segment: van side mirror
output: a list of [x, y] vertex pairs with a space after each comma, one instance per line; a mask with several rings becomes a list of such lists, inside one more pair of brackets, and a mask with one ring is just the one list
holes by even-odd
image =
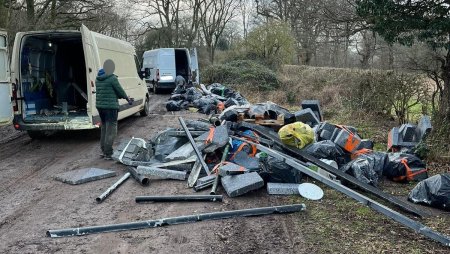
[[146, 79], [150, 77], [150, 70], [149, 68], [145, 68], [145, 69], [140, 71], [139, 74], [140, 78], [142, 79], [146, 78]]

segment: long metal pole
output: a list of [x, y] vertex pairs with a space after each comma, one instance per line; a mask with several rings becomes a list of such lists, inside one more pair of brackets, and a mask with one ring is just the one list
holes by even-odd
[[193, 188], [194, 191], [197, 192], [204, 189], [209, 187], [213, 185], [214, 183], [215, 178], [213, 179], [212, 180], [199, 185], [195, 185]]
[[292, 205], [288, 205], [268, 207], [253, 208], [249, 209], [226, 211], [191, 215], [159, 219], [155, 220], [150, 220], [118, 224], [104, 225], [100, 226], [84, 227], [55, 230], [48, 230], [45, 234], [49, 237], [55, 237], [78, 236], [97, 233], [110, 232], [151, 228], [187, 223], [209, 220], [228, 219], [228, 218], [258, 216], [272, 214], [280, 214], [304, 211], [307, 207], [303, 204], [294, 204]]
[[149, 202], [165, 202], [184, 201], [205, 201], [218, 202], [222, 202], [224, 196], [220, 195], [176, 195], [174, 196], [137, 196], [135, 199], [136, 203]]
[[261, 145], [247, 141], [252, 144], [257, 146], [257, 149], [270, 155], [282, 161], [303, 173], [335, 189], [379, 212], [405, 226], [446, 246], [450, 246], [450, 238], [447, 236], [435, 231], [419, 222], [414, 220], [395, 211], [353, 190], [311, 170], [290, 156], [283, 154]]
[[138, 173], [136, 169], [137, 168], [132, 167], [128, 167], [128, 171], [133, 177], [137, 181], [142, 185], [145, 186], [149, 185], [149, 178], [144, 175]]
[[202, 156], [201, 152], [199, 151], [197, 146], [184, 121], [182, 117], [178, 117], [179, 121], [189, 140], [197, 157], [206, 173], [208, 174], [206, 175], [210, 175], [211, 173], [207, 165]]
[[128, 171], [126, 174], [110, 187], [103, 193], [99, 196], [96, 199], [97, 202], [100, 203], [104, 200], [111, 194], [124, 182], [130, 177], [130, 173]]
[[[217, 191], [218, 185], [220, 180], [220, 176], [217, 171], [216, 173], [216, 177], [213, 183], [212, 190], [211, 188], [210, 195], [215, 195]], [[221, 166], [225, 161], [227, 157], [229, 152], [230, 144], [227, 144], [223, 152], [222, 157], [220, 163]], [[218, 168], [217, 169], [218, 171]]]

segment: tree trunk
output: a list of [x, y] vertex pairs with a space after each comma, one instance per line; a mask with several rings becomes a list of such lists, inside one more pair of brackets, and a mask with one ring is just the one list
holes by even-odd
[[35, 4], [34, 0], [26, 0], [26, 6], [27, 10], [26, 11], [27, 15], [27, 19], [28, 25], [30, 29], [34, 27], [35, 25], [35, 10], [34, 8]]
[[8, 19], [7, 10], [5, 6], [5, 1], [7, 0], [0, 0], [0, 28], [2, 28], [6, 29], [8, 25]]
[[214, 47], [211, 47], [211, 64], [214, 64], [214, 60], [216, 52], [216, 47], [212, 46]]
[[441, 135], [440, 138], [447, 141], [450, 139], [450, 130], [448, 127], [450, 124], [450, 50], [448, 50], [446, 57], [442, 64], [441, 69], [441, 75], [443, 82], [442, 89], [439, 94], [440, 95], [438, 112], [435, 116], [435, 123], [439, 134]]
[[439, 109], [440, 115], [448, 123], [450, 123], [450, 54], [447, 55], [446, 63], [442, 68], [443, 84], [444, 82], [441, 96]]
[[52, 0], [51, 5], [51, 18], [50, 22], [51, 28], [55, 29], [56, 27], [56, 0]]
[[310, 65], [311, 63], [312, 58], [312, 54], [309, 49], [306, 49], [305, 53], [304, 64], [306, 65]]
[[389, 45], [389, 50], [388, 52], [389, 56], [389, 60], [388, 64], [389, 70], [392, 70], [394, 67], [394, 54], [393, 45]]

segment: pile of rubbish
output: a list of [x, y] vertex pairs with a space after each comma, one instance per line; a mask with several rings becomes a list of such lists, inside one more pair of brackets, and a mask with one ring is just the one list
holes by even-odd
[[[418, 126], [406, 124], [394, 129], [389, 134], [388, 152], [373, 151], [374, 142], [368, 139], [363, 139], [355, 127], [334, 124], [324, 121], [319, 101], [315, 100], [306, 100], [301, 103], [302, 109], [296, 112], [292, 112], [272, 102], [260, 103], [251, 105], [237, 93], [219, 84], [211, 84], [203, 93], [194, 87], [183, 89], [177, 87], [171, 101], [177, 98], [184, 103], [202, 104], [199, 111], [212, 114], [209, 120], [186, 121], [187, 129], [193, 138], [193, 143], [189, 141], [187, 132], [182, 129], [166, 129], [146, 142], [142, 139], [134, 139], [122, 144], [112, 157], [128, 166], [137, 166], [137, 170], [146, 174], [151, 171], [156, 177], [163, 170], [182, 170], [188, 181], [188, 185], [198, 191], [214, 185], [212, 192], [216, 191], [218, 178], [228, 196], [235, 197], [265, 186], [272, 186], [276, 189], [282, 188], [280, 184], [289, 184], [292, 188], [286, 194], [296, 190], [301, 182], [303, 174], [276, 157], [259, 150], [253, 143], [262, 144], [284, 153], [283, 149], [277, 146], [275, 140], [286, 146], [302, 152], [356, 179], [361, 183], [377, 187], [382, 176], [397, 182], [421, 181], [428, 178], [426, 164], [412, 152], [415, 144], [420, 143], [432, 129], [429, 116], [422, 116]], [[305, 161], [306, 166], [327, 178], [347, 184], [345, 179], [316, 165], [310, 161]], [[227, 106], [218, 114], [214, 114], [218, 104], [231, 98], [237, 102]], [[209, 99], [211, 103], [197, 103]], [[273, 190], [268, 188], [269, 194]]]
[[[217, 194], [222, 191], [231, 198], [243, 195], [266, 186], [269, 195], [289, 195], [298, 194], [313, 201], [323, 198], [323, 191], [316, 184], [302, 183], [308, 176], [364, 204], [412, 229], [450, 247], [450, 239], [372, 199], [358, 192], [363, 190], [415, 216], [426, 217], [425, 212], [377, 188], [378, 183], [382, 177], [399, 182], [421, 181], [411, 193], [409, 200], [416, 203], [422, 203], [445, 209], [449, 208], [450, 180], [448, 175], [428, 177], [426, 165], [414, 152], [413, 144], [395, 143], [396, 149], [385, 152], [373, 151], [374, 141], [362, 138], [355, 127], [335, 124], [324, 121], [319, 101], [315, 100], [302, 101], [302, 110], [292, 112], [271, 102], [250, 105], [244, 99], [217, 111], [217, 105], [238, 94], [218, 84], [213, 84], [202, 93], [197, 90], [188, 88], [184, 93], [174, 93], [168, 105], [178, 99], [187, 107], [195, 103], [201, 112], [211, 114], [209, 119], [185, 120], [179, 116], [180, 128], [168, 128], [146, 141], [134, 138], [120, 145], [113, 155], [114, 159], [128, 166], [131, 174], [141, 185], [148, 185], [153, 178], [187, 181], [187, 185], [196, 192], [209, 189], [210, 195], [189, 197], [170, 197], [175, 199], [192, 200], [221, 200], [222, 196]], [[411, 128], [415, 131], [413, 141], [419, 144], [432, 129], [428, 116], [424, 116], [417, 127], [401, 127], [396, 134], [389, 133], [391, 139], [397, 135], [397, 140], [410, 140]], [[198, 102], [207, 99], [211, 101], [203, 104]], [[146, 197], [141, 197], [142, 201], [146, 201]]]
[[[390, 143], [389, 152], [373, 151], [374, 141], [363, 139], [355, 127], [335, 124], [324, 121], [319, 101], [315, 100], [302, 101], [302, 110], [292, 112], [272, 102], [260, 103], [251, 105], [237, 93], [219, 84], [214, 84], [200, 91], [192, 87], [175, 93], [167, 105], [180, 102], [180, 109], [195, 105], [200, 112], [211, 114], [209, 119], [185, 120], [179, 116], [180, 127], [166, 129], [147, 139], [133, 137], [118, 146], [112, 158], [128, 167], [128, 172], [117, 182], [96, 199], [101, 202], [128, 178], [132, 177], [143, 186], [147, 186], [155, 179], [167, 179], [187, 182], [187, 186], [198, 192], [209, 189], [209, 195], [141, 196], [136, 197], [136, 202], [168, 202], [183, 201], [220, 202], [224, 198], [218, 193], [224, 193], [231, 198], [242, 196], [265, 186], [269, 195], [300, 195], [311, 200], [319, 200], [325, 195], [319, 186], [304, 181], [312, 178], [366, 205], [409, 228], [449, 247], [450, 238], [368, 197], [360, 192], [366, 192], [414, 216], [425, 217], [425, 212], [377, 188], [378, 183], [383, 176], [398, 182], [421, 181], [410, 193], [409, 200], [447, 210], [450, 206], [450, 174], [444, 174], [428, 178], [426, 165], [414, 152], [415, 147], [411, 142], [419, 145], [432, 128], [428, 116], [424, 116], [417, 126], [409, 125], [389, 134], [389, 139], [405, 141], [410, 143]], [[163, 219], [101, 226], [50, 230], [46, 234], [53, 237], [77, 235], [153, 227], [211, 219], [224, 219], [237, 216], [249, 216], [304, 211], [305, 204], [295, 204], [282, 206], [257, 208], [183, 216]], [[220, 103], [228, 104], [221, 109]]]
[[169, 111], [178, 111], [186, 109], [190, 109], [192, 111], [197, 111], [204, 114], [219, 113], [224, 109], [233, 106], [246, 105], [250, 103], [239, 93], [218, 83], [211, 84], [206, 88], [203, 84], [198, 88], [193, 86], [189, 86], [183, 83], [178, 85], [177, 86], [166, 104], [166, 109]]

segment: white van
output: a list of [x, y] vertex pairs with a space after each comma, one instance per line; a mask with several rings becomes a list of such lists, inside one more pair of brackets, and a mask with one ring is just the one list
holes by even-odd
[[0, 124], [7, 124], [13, 121], [16, 130], [26, 130], [31, 137], [37, 137], [50, 130], [70, 130], [98, 128], [101, 121], [95, 106], [96, 92], [95, 82], [98, 71], [106, 59], [112, 59], [116, 64], [115, 73], [128, 96], [135, 99], [133, 105], [128, 105], [127, 100], [120, 100], [119, 120], [139, 112], [145, 117], [149, 112], [149, 98], [148, 91], [139, 68], [139, 62], [133, 46], [127, 42], [90, 31], [86, 26], [82, 25], [80, 31], [44, 31], [22, 32], [16, 34], [9, 73], [7, 56], [6, 33], [2, 33], [0, 37]]
[[199, 83], [199, 74], [196, 48], [190, 50], [183, 48], [161, 48], [159, 49], [145, 51], [143, 55], [143, 64], [142, 68], [147, 74], [148, 78], [146, 78], [147, 85], [149, 89], [156, 93], [160, 88], [165, 89], [172, 89], [176, 87], [175, 80], [176, 76], [181, 76], [188, 82], [194, 82]]

